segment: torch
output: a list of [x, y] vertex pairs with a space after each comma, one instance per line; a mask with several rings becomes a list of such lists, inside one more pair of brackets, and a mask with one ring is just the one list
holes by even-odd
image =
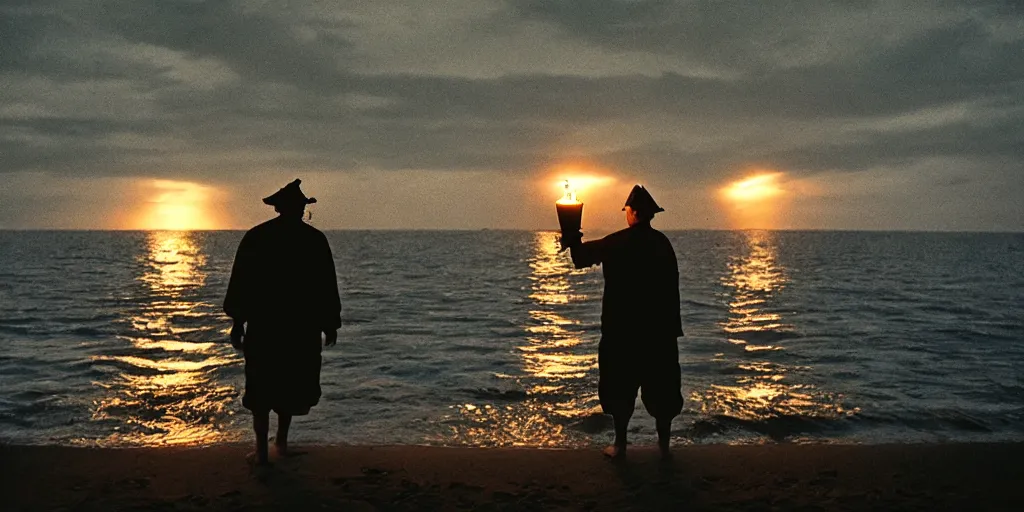
[[577, 241], [581, 238], [581, 224], [583, 204], [578, 201], [574, 190], [570, 188], [569, 180], [565, 180], [564, 187], [565, 192], [563, 197], [556, 202], [556, 209], [562, 235], [562, 250], [569, 246], [570, 242]]

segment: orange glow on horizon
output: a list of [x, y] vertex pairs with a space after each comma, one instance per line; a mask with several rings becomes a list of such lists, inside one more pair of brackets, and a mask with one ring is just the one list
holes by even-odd
[[143, 210], [130, 224], [130, 229], [180, 231], [217, 229], [223, 226], [220, 220], [209, 209], [213, 198], [219, 195], [219, 191], [213, 187], [191, 182], [167, 180], [153, 180], [148, 183], [145, 191], [140, 193], [149, 197]]
[[762, 201], [781, 194], [783, 192], [778, 183], [779, 179], [783, 174], [779, 172], [774, 172], [752, 176], [732, 183], [720, 190], [723, 196], [733, 201], [740, 202]]
[[[601, 167], [591, 163], [570, 161], [556, 164], [545, 169], [537, 175], [535, 181], [537, 205], [550, 205], [550, 201], [562, 205], [567, 205], [565, 185], [568, 180], [572, 197], [567, 204], [585, 204], [588, 213], [584, 216], [582, 230], [589, 235], [609, 232], [625, 227], [620, 206], [630, 190], [621, 188], [622, 179], [614, 170]], [[551, 221], [555, 221], [557, 216], [551, 215]]]
[[569, 175], [566, 177], [558, 179], [555, 183], [559, 190], [563, 192], [563, 197], [559, 200], [562, 204], [566, 204], [565, 190], [566, 182], [569, 183], [572, 195], [572, 199], [568, 201], [569, 203], [576, 202], [582, 202], [579, 198], [580, 195], [586, 196], [588, 191], [601, 186], [608, 185], [615, 182], [615, 178], [608, 176], [584, 175]]
[[780, 172], [761, 172], [726, 185], [719, 189], [719, 198], [727, 210], [732, 227], [736, 229], [771, 229], [776, 227], [777, 219], [783, 208], [786, 191], [783, 187], [782, 180], [784, 173]]

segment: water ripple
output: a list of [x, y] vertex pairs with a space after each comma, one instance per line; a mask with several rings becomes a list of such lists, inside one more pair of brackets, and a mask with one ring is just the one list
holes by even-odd
[[[685, 336], [679, 340], [686, 406], [673, 431], [676, 443], [967, 441], [1024, 439], [1024, 342], [1024, 278], [1019, 269], [1024, 236], [988, 234], [693, 232], [669, 233], [678, 255]], [[372, 443], [422, 443], [500, 446], [591, 446], [611, 439], [611, 425], [598, 406], [596, 356], [603, 282], [600, 269], [574, 270], [551, 232], [352, 232], [328, 233], [336, 258], [344, 308], [339, 345], [323, 354], [322, 401], [296, 430], [297, 441]], [[0, 440], [123, 445], [191, 444], [233, 441], [250, 435], [247, 418], [237, 399], [243, 382], [241, 357], [225, 343], [230, 323], [219, 309], [240, 233], [0, 232]], [[653, 423], [638, 404], [632, 436], [639, 443], [654, 441]]]

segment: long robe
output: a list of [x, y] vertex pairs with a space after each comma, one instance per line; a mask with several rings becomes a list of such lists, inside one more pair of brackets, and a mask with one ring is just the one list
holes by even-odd
[[327, 240], [323, 233], [298, 219], [278, 217], [252, 228], [245, 234], [237, 250], [224, 303], [224, 311], [237, 322], [246, 322], [244, 343], [246, 386], [243, 405], [250, 410], [259, 411], [273, 410], [281, 414], [305, 415], [320, 399], [321, 333], [340, 328], [340, 300], [333, 257]]
[[647, 410], [657, 418], [672, 418], [681, 411], [683, 400], [680, 390], [680, 373], [676, 338], [683, 335], [679, 308], [678, 269], [674, 251], [667, 237], [646, 223], [641, 223], [597, 240], [575, 244], [571, 248], [571, 256], [576, 269], [602, 264], [605, 280], [601, 320], [602, 336], [599, 348], [599, 395], [604, 412], [615, 415], [632, 415], [636, 392], [642, 388], [642, 399]]

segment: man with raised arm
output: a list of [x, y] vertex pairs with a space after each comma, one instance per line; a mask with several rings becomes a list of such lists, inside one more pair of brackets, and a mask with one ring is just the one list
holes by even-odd
[[572, 260], [576, 269], [602, 264], [605, 281], [601, 321], [602, 335], [599, 346], [599, 397], [604, 413], [614, 416], [615, 442], [603, 451], [608, 457], [618, 458], [625, 456], [628, 424], [633, 413], [638, 389], [646, 410], [655, 418], [661, 452], [664, 457], [670, 457], [669, 445], [672, 419], [681, 412], [683, 404], [678, 356], [677, 338], [683, 335], [679, 308], [678, 269], [673, 247], [665, 235], [650, 225], [655, 214], [664, 211], [643, 186], [636, 185], [628, 196], [623, 209], [628, 227], [596, 241], [582, 242], [582, 233], [563, 233], [562, 244], [570, 248]]
[[274, 444], [279, 455], [287, 456], [287, 438], [292, 416], [307, 414], [320, 399], [321, 335], [326, 346], [335, 345], [340, 322], [340, 301], [332, 251], [324, 234], [302, 220], [306, 206], [317, 201], [305, 196], [299, 187], [301, 181], [297, 179], [262, 201], [276, 209], [278, 216], [251, 229], [242, 238], [236, 254], [223, 309], [234, 321], [230, 336], [233, 346], [244, 351], [246, 382], [242, 405], [252, 412], [256, 439], [255, 463], [265, 464], [269, 461], [268, 448], [269, 413], [273, 409], [278, 415], [278, 429]]

